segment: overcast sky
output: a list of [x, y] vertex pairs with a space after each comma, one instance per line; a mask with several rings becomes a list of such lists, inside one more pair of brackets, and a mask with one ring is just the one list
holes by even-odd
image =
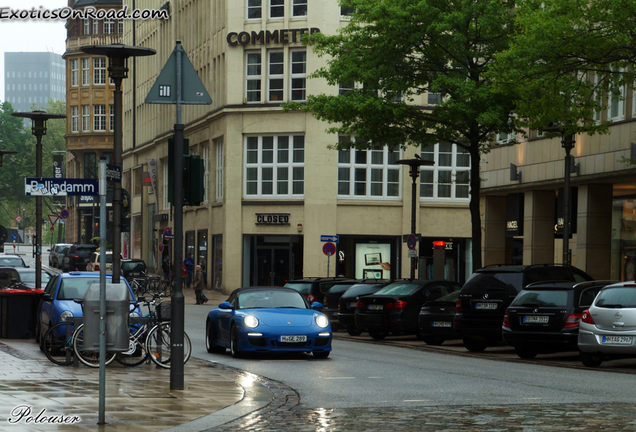
[[4, 102], [4, 52], [53, 52], [60, 55], [64, 54], [66, 37], [65, 20], [36, 20], [32, 19], [24, 20], [12, 20], [1, 18], [4, 14], [10, 15], [6, 9], [17, 10], [30, 10], [34, 8], [38, 10], [51, 10], [67, 6], [68, 0], [0, 0], [0, 70], [3, 76], [0, 80], [0, 101]]

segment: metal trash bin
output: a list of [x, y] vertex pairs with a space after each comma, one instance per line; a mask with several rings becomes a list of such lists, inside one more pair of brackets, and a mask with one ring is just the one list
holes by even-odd
[[[118, 284], [106, 283], [106, 350], [109, 352], [122, 352], [129, 350], [129, 311], [130, 307], [129, 290], [125, 283], [121, 282]], [[88, 289], [84, 297], [84, 349], [88, 351], [99, 351], [100, 317], [100, 284], [92, 284]]]

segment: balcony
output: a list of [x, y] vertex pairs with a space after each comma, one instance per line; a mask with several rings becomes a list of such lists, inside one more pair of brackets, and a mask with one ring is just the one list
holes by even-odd
[[122, 34], [90, 34], [92, 35], [72, 36], [68, 37], [66, 43], [66, 52], [79, 51], [79, 48], [84, 46], [99, 45], [108, 45], [118, 43], [122, 43]]

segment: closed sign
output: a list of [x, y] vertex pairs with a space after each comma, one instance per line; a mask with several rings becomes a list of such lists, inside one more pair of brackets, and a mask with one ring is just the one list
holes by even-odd
[[256, 213], [256, 225], [289, 225], [290, 215], [289, 213]]

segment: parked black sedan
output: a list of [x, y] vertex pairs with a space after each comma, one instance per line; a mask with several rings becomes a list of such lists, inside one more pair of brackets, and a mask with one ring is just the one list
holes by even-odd
[[418, 321], [419, 312], [424, 303], [437, 299], [459, 289], [461, 285], [457, 283], [443, 280], [406, 280], [393, 282], [371, 295], [362, 297], [357, 301], [355, 316], [355, 323], [358, 328], [367, 328], [371, 337], [375, 339], [384, 339], [391, 332], [399, 334], [416, 334], [420, 339], [422, 335], [419, 330]]
[[459, 339], [460, 335], [456, 331], [454, 327], [455, 307], [460, 290], [459, 289], [451, 293], [436, 300], [425, 303], [422, 307], [419, 314], [419, 327], [421, 338], [427, 345], [440, 345], [446, 340]]
[[540, 282], [528, 285], [516, 297], [507, 309], [505, 313], [502, 326], [503, 340], [508, 344], [514, 347], [518, 356], [525, 359], [533, 358], [539, 353], [548, 353], [578, 350], [578, 338], [579, 324], [582, 312], [591, 305], [601, 288], [614, 282], [608, 281], [593, 281], [577, 283], [564, 281], [565, 282]]
[[359, 336], [364, 330], [356, 327], [355, 318], [356, 305], [359, 298], [366, 295], [372, 294], [376, 292], [387, 284], [387, 282], [377, 283], [362, 283], [353, 285], [340, 297], [338, 305], [338, 320], [340, 325], [346, 328], [349, 335], [354, 336]]

